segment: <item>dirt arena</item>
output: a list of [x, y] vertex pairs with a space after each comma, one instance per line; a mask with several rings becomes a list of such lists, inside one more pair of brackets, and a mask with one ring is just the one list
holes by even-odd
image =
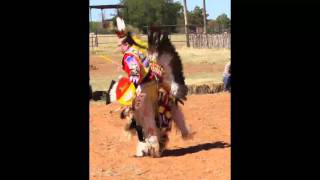
[[[231, 132], [230, 115], [230, 93], [222, 93], [199, 95], [189, 95], [187, 100], [182, 108], [188, 125], [195, 134], [193, 139], [185, 141], [181, 139], [180, 134], [174, 127], [169, 135], [170, 140], [167, 149], [161, 158], [153, 158], [149, 157], [137, 158], [134, 157], [137, 140], [137, 136], [133, 136], [130, 140], [124, 132], [125, 121], [120, 119], [119, 112], [115, 113], [109, 113], [119, 107], [117, 104], [105, 105], [104, 101], [90, 102], [90, 180], [118, 179], [129, 180], [133, 179], [146, 180], [162, 180], [167, 179], [172, 180], [231, 180], [231, 161], [230, 157], [231, 151], [230, 130]], [[221, 77], [224, 67], [230, 56], [230, 50], [206, 49], [196, 49], [181, 47], [175, 44], [182, 58], [186, 83], [192, 84], [221, 81]], [[121, 54], [116, 51], [116, 45], [111, 43], [106, 47], [101, 49], [100, 56], [97, 49], [94, 53], [90, 55], [90, 81], [93, 91], [106, 91], [112, 79], [116, 80], [119, 75], [125, 75], [121, 68]]]
[[187, 123], [195, 134], [193, 139], [185, 141], [180, 138], [180, 134], [174, 127], [169, 135], [170, 140], [167, 149], [164, 153], [163, 157], [159, 158], [144, 157], [138, 158], [134, 158], [137, 136], [134, 136], [130, 139], [125, 136], [124, 129], [125, 121], [120, 120], [119, 113], [110, 113], [110, 111], [115, 109], [119, 106], [115, 104], [106, 105], [102, 102], [92, 102], [90, 105], [90, 180], [111, 179], [148, 179], [153, 180], [162, 179], [187, 180], [185, 179], [210, 180], [227, 180], [231, 179], [231, 174], [230, 170], [231, 166], [230, 161], [231, 144], [230, 139], [230, 93], [216, 93], [218, 94], [196, 95], [192, 95], [188, 96], [188, 100], [182, 108], [186, 118]]

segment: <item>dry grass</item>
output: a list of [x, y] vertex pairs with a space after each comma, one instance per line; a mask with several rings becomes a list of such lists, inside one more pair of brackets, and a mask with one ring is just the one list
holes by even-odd
[[198, 73], [195, 73], [192, 75], [184, 77], [187, 79], [185, 81], [187, 85], [194, 85], [205, 84], [218, 83], [222, 82], [221, 74], [212, 72], [202, 72]]
[[[225, 64], [230, 58], [230, 49], [200, 49], [190, 48], [186, 47], [185, 42], [185, 35], [178, 34], [176, 35], [171, 35], [171, 40], [173, 43], [182, 59], [183, 63], [210, 63], [208, 64], [220, 63]], [[99, 37], [99, 42], [108, 42], [107, 44], [103, 44], [99, 45], [99, 47], [90, 48], [90, 53], [93, 55], [117, 55], [121, 58], [121, 54], [118, 52], [117, 45], [117, 37], [113, 35], [107, 35]], [[142, 40], [146, 40], [148, 38], [145, 36], [141, 36]]]
[[178, 52], [183, 62], [183, 63], [198, 64], [223, 64], [227, 63], [230, 58], [230, 49], [197, 49], [185, 47], [184, 47], [177, 49]]
[[[231, 56], [231, 52], [230, 49], [200, 49], [190, 48], [186, 47], [184, 34], [175, 34], [170, 37], [174, 45], [182, 60], [183, 65], [190, 65], [195, 66], [204, 64], [212, 67], [212, 69], [218, 69], [214, 71], [209, 71], [197, 72], [186, 75], [186, 82], [188, 85], [192, 84], [217, 83], [222, 82], [221, 77], [224, 65], [228, 62]], [[106, 35], [108, 36], [99, 37], [99, 42], [110, 42], [107, 44], [102, 44], [97, 48], [90, 48], [90, 54], [94, 56], [95, 55], [104, 55], [112, 59], [121, 59], [122, 57], [117, 48], [117, 37], [114, 35]], [[106, 77], [103, 79], [91, 79], [93, 90], [100, 90], [105, 89], [106, 84], [111, 80], [111, 77]], [[145, 40], [148, 38], [145, 36], [140, 37]]]

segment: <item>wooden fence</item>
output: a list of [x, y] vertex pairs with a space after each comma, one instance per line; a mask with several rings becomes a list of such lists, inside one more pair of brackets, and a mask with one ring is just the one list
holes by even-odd
[[92, 33], [90, 33], [89, 36], [89, 47], [98, 47], [98, 36]]
[[221, 34], [189, 34], [189, 37], [190, 47], [197, 48], [231, 48], [231, 34], [229, 33], [225, 33]]
[[[231, 33], [215, 34], [214, 34], [193, 33], [188, 36], [189, 37], [190, 47], [195, 48], [231, 48]], [[102, 34], [97, 35], [93, 33], [92, 32], [89, 36], [89, 46], [92, 47], [99, 47], [99, 44], [100, 45], [117, 42], [112, 38], [116, 38], [116, 36], [114, 35], [100, 35]], [[176, 40], [172, 40], [173, 44], [175, 42], [185, 42], [185, 40], [183, 41]], [[147, 39], [143, 35], [143, 39]]]

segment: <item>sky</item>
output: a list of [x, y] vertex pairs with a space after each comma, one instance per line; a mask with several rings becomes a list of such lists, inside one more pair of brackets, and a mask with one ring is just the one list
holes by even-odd
[[[214, 19], [219, 15], [223, 13], [227, 14], [228, 17], [231, 18], [231, 0], [205, 0], [206, 6], [206, 13], [209, 14], [209, 15], [208, 19]], [[91, 6], [92, 5], [108, 5], [119, 4], [121, 0], [89, 0]], [[193, 10], [196, 5], [202, 8], [202, 6], [203, 0], [186, 0], [187, 4], [187, 8], [189, 12], [190, 11]], [[101, 21], [101, 11], [99, 10], [93, 9], [91, 10], [92, 20], [95, 21]], [[104, 10], [105, 15], [107, 19], [111, 19], [112, 14], [115, 14], [115, 9], [106, 9], [108, 10]], [[174, 2], [180, 2], [183, 6], [183, 0], [174, 0]]]

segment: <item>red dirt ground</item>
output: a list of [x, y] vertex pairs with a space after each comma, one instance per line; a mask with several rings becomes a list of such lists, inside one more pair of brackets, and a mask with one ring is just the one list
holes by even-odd
[[190, 126], [192, 131], [196, 133], [193, 139], [184, 141], [180, 138], [180, 134], [173, 128], [169, 136], [170, 140], [163, 157], [159, 158], [153, 158], [149, 157], [137, 158], [133, 157], [136, 148], [137, 136], [133, 136], [131, 140], [125, 137], [123, 129], [126, 122], [119, 119], [119, 112], [111, 114], [109, 112], [117, 108], [116, 104], [105, 105], [104, 103], [91, 102], [90, 107], [90, 180], [118, 179], [148, 179], [152, 180], [161, 179], [187, 180], [192, 179], [201, 180], [226, 180], [231, 179], [230, 168], [231, 170], [230, 155], [231, 150], [230, 143], [230, 93], [217, 93], [219, 94], [193, 95], [188, 96], [188, 100], [182, 108], [187, 122]]
[[[109, 57], [112, 62], [113, 60], [113, 64], [108, 60], [101, 58], [103, 57], [97, 56], [94, 56], [90, 57], [90, 65], [98, 69], [94, 70], [90, 67], [90, 76], [92, 79], [97, 78], [99, 78], [107, 76], [112, 76], [116, 74], [118, 75], [123, 74], [123, 71], [120, 66], [121, 58], [117, 57]], [[209, 64], [184, 64], [183, 69], [184, 67], [184, 73], [186, 76], [197, 73], [206, 72], [223, 72], [224, 66], [225, 65]], [[116, 63], [118, 64], [120, 65], [116, 65]]]
[[[120, 74], [124, 72], [123, 71], [120, 66], [121, 60], [120, 58], [114, 59], [116, 58], [109, 59], [114, 62], [112, 64], [110, 61], [106, 60], [99, 56], [93, 56], [91, 57], [90, 58], [90, 65], [95, 67], [98, 69], [94, 70], [93, 71], [90, 67], [90, 78], [93, 79], [107, 76], [111, 76], [116, 74]], [[114, 64], [116, 63], [120, 64], [118, 65]]]

